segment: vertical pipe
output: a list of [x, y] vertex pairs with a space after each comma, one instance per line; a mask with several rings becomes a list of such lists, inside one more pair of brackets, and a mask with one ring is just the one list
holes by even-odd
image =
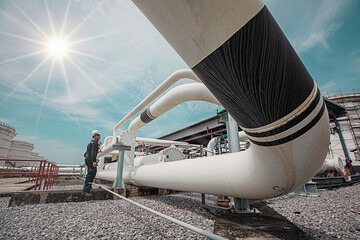
[[[203, 157], [203, 145], [200, 145], [200, 157]], [[206, 205], [205, 204], [205, 194], [201, 194], [202, 200], [202, 204]]]
[[226, 122], [227, 134], [228, 138], [229, 148], [230, 153], [237, 152], [241, 151], [240, 150], [239, 138], [238, 131], [238, 125], [237, 123], [232, 116], [228, 113], [227, 121]]
[[221, 139], [219, 137], [217, 143], [218, 150], [218, 154], [221, 155], [222, 153]]
[[116, 187], [123, 188], [125, 187], [122, 176], [123, 174], [123, 168], [124, 156], [124, 152], [123, 150], [119, 150], [118, 166], [117, 169], [117, 176], [113, 184], [114, 189]]

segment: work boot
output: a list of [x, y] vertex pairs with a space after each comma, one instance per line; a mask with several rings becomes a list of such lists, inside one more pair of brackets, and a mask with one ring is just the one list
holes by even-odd
[[93, 195], [89, 193], [85, 192], [81, 193], [86, 197], [92, 197]]

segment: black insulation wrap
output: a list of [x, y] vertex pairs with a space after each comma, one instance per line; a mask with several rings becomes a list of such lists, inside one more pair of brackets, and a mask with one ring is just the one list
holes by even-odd
[[223, 44], [194, 67], [192, 69], [220, 102], [243, 128], [257, 128], [271, 123], [287, 115], [299, 106], [310, 94], [314, 85], [313, 80], [293, 48], [265, 5], [262, 10]]
[[155, 117], [151, 115], [149, 108], [145, 110], [145, 111], [141, 113], [140, 118], [143, 123], [148, 123], [155, 119]]
[[314, 126], [315, 126], [324, 114], [324, 113], [326, 106], [325, 102], [324, 101], [320, 110], [313, 120], [310, 122], [305, 126], [298, 131], [288, 136], [281, 139], [275, 140], [274, 141], [262, 142], [251, 139], [249, 140], [253, 143], [262, 146], [274, 146], [286, 143], [295, 139], [308, 131]]
[[274, 135], [285, 131], [291, 128], [299, 123], [311, 113], [312, 113], [318, 104], [320, 100], [321, 95], [319, 91], [320, 90], [317, 90], [315, 98], [311, 103], [306, 109], [306, 110], [285, 124], [277, 128], [264, 132], [257, 133], [253, 133], [245, 131], [246, 134], [250, 136], [257, 137], [266, 137]]

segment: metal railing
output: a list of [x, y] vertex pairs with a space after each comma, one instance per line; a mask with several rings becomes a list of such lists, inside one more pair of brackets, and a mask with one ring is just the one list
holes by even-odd
[[346, 90], [330, 91], [331, 92], [327, 91], [326, 92], [326, 96], [331, 99], [332, 97], [337, 98], [335, 97], [340, 97], [349, 95], [353, 95], [360, 94], [360, 89], [354, 89], [354, 88], [350, 90]]
[[[47, 160], [22, 159], [6, 159], [0, 158], [0, 161], [10, 162], [14, 163], [19, 162], [28, 162], [33, 163], [33, 166], [21, 167], [15, 167], [1, 168], [0, 175], [8, 176], [29, 175], [28, 183], [35, 183], [34, 190], [46, 190], [52, 187], [54, 183], [58, 176], [59, 169], [56, 164]], [[35, 167], [34, 165], [35, 162]]]

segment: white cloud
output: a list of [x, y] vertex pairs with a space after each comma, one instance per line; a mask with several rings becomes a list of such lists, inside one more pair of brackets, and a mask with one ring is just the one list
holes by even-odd
[[315, 46], [320, 45], [329, 50], [331, 49], [328, 43], [327, 39], [341, 27], [341, 22], [337, 22], [339, 15], [346, 5], [343, 1], [322, 1], [321, 4], [314, 4], [310, 7], [314, 7], [313, 11], [316, 11], [313, 14], [316, 18], [306, 19], [305, 15], [301, 22], [300, 20], [298, 23], [302, 23], [296, 28], [295, 34], [290, 37], [294, 46], [298, 53], [306, 52]]
[[302, 37], [298, 37], [298, 38], [294, 40], [294, 46], [298, 53], [306, 52], [312, 48], [313, 47], [318, 45], [322, 45], [325, 49], [330, 50], [330, 48], [327, 42], [327, 38], [332, 34], [339, 28], [340, 28], [341, 24], [333, 24], [329, 26], [331, 27], [323, 28], [322, 28], [317, 31], [310, 32], [306, 35]]
[[317, 46], [321, 46], [327, 50], [331, 51], [331, 46], [329, 46], [328, 39], [340, 28], [342, 23], [341, 18], [346, 11], [344, 11], [347, 7], [351, 5], [351, 1], [325, 0], [317, 0], [319, 1], [307, 0], [300, 1], [292, 0], [264, 0], [267, 6], [290, 41], [295, 49], [299, 53], [304, 53]]

